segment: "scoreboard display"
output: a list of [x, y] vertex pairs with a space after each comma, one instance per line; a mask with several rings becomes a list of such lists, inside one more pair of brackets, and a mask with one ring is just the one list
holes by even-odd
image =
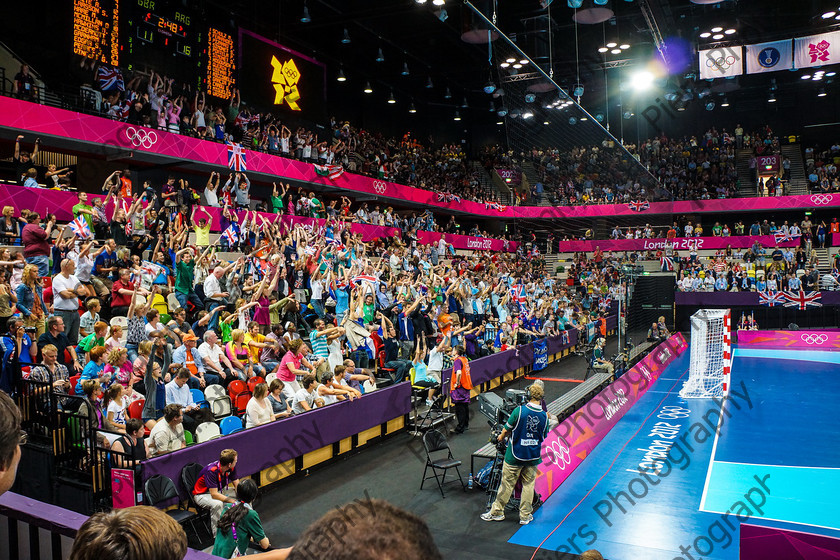
[[126, 69], [144, 71], [152, 69], [159, 74], [177, 78], [213, 95], [226, 98], [235, 84], [235, 45], [230, 34], [209, 26], [202, 15], [180, 2], [169, 0], [73, 0], [74, 36], [73, 40], [74, 54]]

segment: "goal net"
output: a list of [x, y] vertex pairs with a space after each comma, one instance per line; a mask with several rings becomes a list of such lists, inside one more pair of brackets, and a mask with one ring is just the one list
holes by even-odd
[[691, 339], [689, 376], [679, 395], [684, 398], [696, 398], [725, 397], [729, 391], [731, 363], [731, 314], [729, 309], [700, 309], [691, 318]]

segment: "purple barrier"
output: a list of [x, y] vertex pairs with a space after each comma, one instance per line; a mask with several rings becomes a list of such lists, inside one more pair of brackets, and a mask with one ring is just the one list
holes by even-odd
[[[216, 460], [223, 449], [232, 448], [239, 452], [237, 471], [240, 476], [248, 476], [354, 435], [410, 412], [410, 384], [402, 383], [397, 385], [378, 390], [357, 400], [340, 402], [321, 409], [283, 419], [147, 460], [144, 464], [143, 475], [144, 481], [155, 474], [163, 474], [177, 482], [181, 468], [187, 463], [194, 462], [204, 465]], [[269, 480], [262, 483], [274, 482]]]
[[481, 250], [499, 252], [515, 252], [518, 246], [518, 242], [512, 242], [504, 240], [476, 237], [464, 235], [434, 232], [424, 231], [417, 231], [418, 243], [425, 245], [437, 243], [443, 235], [447, 243], [451, 244], [456, 249]]
[[590, 453], [624, 415], [646, 392], [670, 363], [676, 359], [688, 346], [681, 333], [677, 333], [659, 345], [635, 366], [599, 393], [583, 407], [567, 418], [551, 432], [544, 442], [541, 456], [543, 460], [540, 464], [535, 488], [544, 499], [555, 491]]
[[[499, 211], [483, 203], [461, 200], [439, 200], [438, 193], [346, 172], [334, 181], [316, 174], [311, 164], [246, 149], [248, 171], [370, 194], [405, 200], [434, 207], [496, 218], [571, 218], [604, 217], [623, 215], [716, 213], [737, 211], [778, 210], [835, 206], [840, 205], [840, 194], [822, 194], [776, 197], [659, 202], [650, 203], [650, 208], [642, 212], [631, 210], [628, 204], [597, 205], [568, 207], [507, 207]], [[0, 126], [41, 135], [75, 139], [93, 146], [117, 146], [128, 150], [143, 151], [182, 160], [201, 162], [228, 168], [227, 148], [222, 144], [126, 124], [103, 118], [35, 104], [3, 96], [0, 100]]]
[[835, 560], [840, 557], [840, 539], [821, 535], [772, 527], [759, 526], [742, 523], [740, 527], [739, 548], [739, 560], [770, 560], [774, 559], [797, 560]]
[[798, 331], [764, 330], [751, 331], [747, 330], [739, 330], [737, 334], [737, 341], [739, 346], [745, 346], [776, 349], [789, 348], [816, 350], [821, 349], [832, 350], [840, 348], [840, 330], [804, 330]]
[[[757, 292], [677, 292], [675, 295], [675, 304], [681, 305], [723, 307], [736, 306], [755, 306], [759, 305], [759, 298]], [[840, 305], [840, 291], [824, 291], [820, 291], [821, 297], [821, 302], [823, 306], [829, 305], [834, 306]]]
[[663, 239], [618, 239], [583, 241], [559, 241], [559, 252], [592, 252], [599, 248], [603, 251], [636, 251], [665, 249], [669, 244], [674, 250], [687, 251], [696, 243], [696, 249], [726, 249], [728, 245], [734, 248], [750, 248], [757, 240], [763, 247], [772, 247], [776, 245], [780, 247], [794, 247], [799, 245], [799, 239], [777, 243], [773, 235], [764, 236], [707, 237]]
[[[30, 541], [27, 532], [20, 527], [20, 523], [40, 528], [54, 535], [54, 539], [50, 542], [42, 537], [40, 543], [40, 557], [57, 557], [64, 558], [70, 555], [70, 542], [56, 537], [60, 535], [72, 540], [88, 517], [84, 515], [42, 502], [11, 492], [6, 492], [0, 498], [0, 516], [16, 521], [19, 525], [19, 537], [23, 536], [25, 544]], [[185, 560], [210, 560], [218, 557], [188, 548]], [[28, 553], [34, 555], [35, 551], [25, 549], [17, 551], [20, 557], [28, 557]], [[4, 549], [8, 543], [1, 543], [0, 548], [0, 557], [7, 557], [8, 551]]]
[[[47, 213], [54, 213], [60, 221], [69, 221], [73, 219], [71, 208], [79, 201], [76, 193], [38, 188], [30, 188], [7, 184], [0, 184], [0, 206], [13, 206], [17, 216], [23, 208], [37, 211], [43, 215]], [[401, 230], [397, 228], [356, 223], [350, 223], [350, 229], [351, 233], [361, 233], [363, 241], [367, 242], [375, 238], [383, 238], [400, 236]], [[285, 224], [302, 224], [306, 226], [316, 227], [322, 230], [325, 226], [325, 219], [319, 219], [285, 215], [279, 218]], [[201, 206], [213, 219], [212, 231], [221, 231], [221, 208], [206, 206]], [[258, 214], [268, 221], [274, 221], [278, 219], [277, 214], [259, 212]], [[95, 198], [104, 198], [100, 195], [90, 194], [90, 203]], [[201, 217], [202, 211], [197, 209], [197, 217]], [[244, 212], [239, 212], [240, 219], [244, 216]]]

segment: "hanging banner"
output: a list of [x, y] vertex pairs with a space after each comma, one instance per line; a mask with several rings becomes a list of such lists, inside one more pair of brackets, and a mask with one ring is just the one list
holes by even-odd
[[792, 40], [788, 39], [786, 40], [769, 42], [751, 45], [746, 45], [746, 70], [748, 74], [771, 72], [783, 70], [790, 70], [793, 66], [793, 59]]
[[540, 371], [546, 368], [548, 364], [548, 351], [547, 342], [545, 338], [533, 341], [533, 353], [534, 357], [533, 366], [533, 371]]
[[794, 39], [794, 59], [795, 67], [799, 69], [818, 67], [833, 64], [840, 63], [840, 31], [827, 33], [798, 38]]
[[738, 76], [743, 74], [743, 46], [733, 46], [699, 51], [699, 67], [701, 79], [712, 79]]

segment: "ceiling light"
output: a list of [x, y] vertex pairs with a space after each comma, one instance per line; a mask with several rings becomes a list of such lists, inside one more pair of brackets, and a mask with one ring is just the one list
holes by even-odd
[[604, 114], [599, 112], [600, 113], [596, 113], [595, 116], [596, 121], [601, 122], [605, 121], [604, 120], [605, 116]]
[[614, 48], [618, 45], [617, 44], [616, 42], [611, 42], [606, 44], [606, 46], [609, 48]]
[[605, 47], [600, 47], [598, 50], [599, 53], [604, 53], [608, 52], [609, 49]]
[[379, 48], [378, 51], [375, 61], [379, 63], [384, 62], [385, 60], [384, 54], [382, 48]]
[[409, 68], [407, 64], [407, 62], [404, 62], [402, 67], [401, 74], [403, 76], [408, 76], [410, 73]]
[[632, 74], [630, 78], [630, 83], [633, 89], [637, 91], [644, 91], [649, 89], [653, 84], [655, 77], [651, 72], [644, 70]]
[[522, 67], [522, 65], [518, 63], [516, 63], [512, 65], [512, 68], [517, 69], [523, 68]]
[[814, 81], [820, 81], [823, 79], [823, 75], [819, 74], [815, 74], [812, 79]]
[[505, 117], [508, 113], [508, 109], [504, 106], [499, 109], [496, 112], [499, 117]]
[[718, 26], [711, 29], [711, 32], [714, 33], [718, 33], [724, 30], [723, 29], [723, 28]]
[[303, 9], [303, 11], [300, 20], [301, 23], [307, 23], [311, 22], [311, 19], [308, 7], [305, 3]]
[[716, 34], [711, 37], [715, 40], [719, 40], [724, 38], [724, 35], [719, 33]]
[[685, 106], [682, 106], [682, 105], [677, 108], [677, 111], [681, 112], [685, 111]]
[[510, 65], [510, 63], [506, 62], [504, 62], [500, 64], [501, 69], [502, 68], [508, 68]]
[[728, 98], [724, 97], [722, 101], [720, 106], [723, 107], [729, 107], [730, 105], [729, 101], [728, 103]]
[[364, 93], [368, 94], [373, 93], [373, 91], [371, 85], [369, 81], [367, 81], [364, 89]]
[[460, 121], [461, 119], [459, 112], [456, 109], [453, 120], [456, 121]]
[[520, 59], [519, 62], [519, 64], [524, 65], [526, 65], [530, 62], [526, 59]]
[[433, 0], [433, 5], [437, 6], [441, 6], [445, 5], [445, 0]]
[[820, 89], [817, 95], [819, 97], [825, 97], [827, 94], [825, 90], [825, 88], [820, 88]]
[[395, 104], [396, 102], [396, 100], [394, 96], [393, 90], [391, 90], [391, 93], [389, 98], [387, 102], [389, 104]]
[[825, 71], [823, 70], [817, 70], [815, 73], [815, 75], [821, 75], [825, 74]]
[[496, 89], [496, 85], [491, 81], [493, 80], [488, 80], [488, 81], [483, 88], [483, 90], [487, 95], [492, 94]]
[[620, 54], [622, 52], [621, 49], [616, 48], [609, 51], [613, 54]]
[[534, 93], [528, 92], [524, 97], [525, 101], [528, 103], [532, 103], [536, 100], [536, 96]]
[[708, 32], [704, 32], [699, 35], [702, 38], [709, 38], [711, 35], [712, 34]]
[[516, 62], [516, 59], [512, 57], [508, 58], [506, 60], [507, 63], [511, 64]]
[[351, 41], [348, 30], [345, 27], [341, 41], [342, 44], [347, 44], [351, 43]]
[[822, 16], [823, 19], [829, 19], [835, 16], [837, 12], [833, 11], [829, 11], [822, 14]]
[[630, 45], [628, 44], [623, 44], [618, 47], [622, 50], [625, 50], [630, 48]]
[[840, 20], [840, 15], [838, 15], [836, 16], [835, 17], [836, 20]]
[[496, 111], [495, 103], [491, 100], [489, 107], [489, 111], [492, 113]]
[[425, 4], [427, 0], [416, 0], [414, 1], [418, 4]]
[[807, 80], [811, 79], [811, 75], [807, 74], [803, 75], [801, 77], [802, 80]]
[[444, 97], [444, 99], [451, 99], [452, 95], [450, 90], [448, 86], [445, 90]]
[[499, 125], [503, 125], [504, 124], [503, 121], [499, 121], [495, 124]]
[[570, 125], [574, 125], [577, 123], [577, 119], [573, 116], [569, 118], [569, 121], [568, 121]]
[[771, 93], [769, 97], [768, 98], [768, 103], [774, 103], [777, 101], [775, 96], [776, 95]]
[[461, 106], [463, 108], [467, 108], [469, 107], [466, 96], [465, 98], [464, 96]]
[[826, 77], [832, 77], [836, 75], [836, 72], [832, 71], [825, 74]]
[[583, 117], [579, 120], [582, 122], [588, 121], [588, 118], [587, 117]]
[[413, 102], [412, 102], [409, 108], [408, 112], [413, 114], [417, 112], [416, 108]]
[[532, 112], [529, 111], [524, 113], [523, 112], [522, 117], [524, 119], [528, 119], [533, 117], [534, 116]]
[[715, 107], [715, 102], [712, 100], [711, 100], [707, 102], [706, 101], [705, 108], [708, 111], [712, 111]]
[[431, 77], [428, 77], [427, 82], [425, 87], [428, 89], [432, 89], [434, 86]]
[[337, 78], [338, 83], [339, 82], [343, 82], [346, 81], [346, 77], [344, 73], [343, 68], [340, 68]]
[[544, 125], [548, 125], [550, 124], [549, 121], [544, 121], [543, 123]]
[[726, 30], [723, 32], [727, 35], [731, 35], [736, 33], [736, 29], [732, 28]]

